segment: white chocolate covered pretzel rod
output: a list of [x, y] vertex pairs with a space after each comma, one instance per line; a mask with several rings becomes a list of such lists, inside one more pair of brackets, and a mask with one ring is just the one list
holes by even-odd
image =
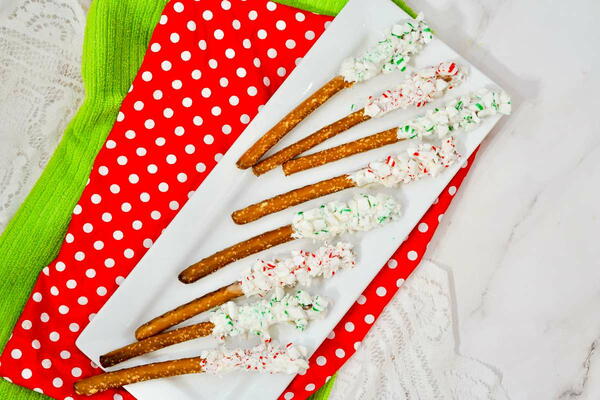
[[255, 371], [267, 373], [279, 373], [294, 374], [305, 371], [308, 367], [305, 348], [291, 344], [284, 346], [277, 346], [267, 343], [250, 349], [243, 349], [229, 350], [222, 348], [202, 351], [199, 357], [188, 358], [149, 364], [96, 375], [79, 380], [74, 385], [75, 392], [80, 395], [92, 395], [97, 393], [135, 383], [156, 379], [187, 374], [204, 373], [219, 375], [236, 371]]

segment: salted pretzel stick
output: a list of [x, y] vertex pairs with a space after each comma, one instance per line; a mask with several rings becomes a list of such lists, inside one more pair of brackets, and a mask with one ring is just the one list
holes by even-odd
[[228, 301], [241, 296], [244, 294], [239, 283], [236, 282], [200, 297], [165, 313], [140, 326], [135, 332], [135, 336], [137, 340], [145, 339], [155, 335], [190, 318], [203, 312], [211, 309]]
[[332, 148], [309, 155], [291, 160], [283, 164], [283, 172], [288, 175], [329, 163], [356, 154], [408, 139], [428, 137], [437, 137], [442, 138], [461, 130], [470, 130], [480, 124], [485, 117], [500, 114], [509, 115], [511, 111], [511, 101], [509, 96], [501, 91], [486, 89], [481, 89], [468, 95], [459, 97], [438, 108], [433, 109], [413, 120], [409, 121], [398, 127], [363, 138]]
[[328, 149], [305, 156], [299, 157], [285, 162], [282, 166], [285, 175], [289, 175], [312, 168], [332, 162], [357, 154], [385, 146], [391, 144], [396, 143], [404, 139], [399, 139], [397, 133], [399, 128], [393, 128]]
[[419, 15], [416, 19], [410, 19], [399, 24], [394, 25], [385, 39], [378, 42], [370, 47], [361, 55], [344, 60], [340, 67], [339, 74], [311, 95], [266, 133], [240, 157], [236, 164], [240, 169], [246, 169], [256, 164], [263, 155], [291, 130], [317, 108], [339, 91], [352, 86], [354, 83], [367, 80], [383, 72], [389, 72], [397, 70], [404, 71], [411, 56], [419, 52], [433, 37], [429, 28], [423, 19], [423, 15]]
[[242, 305], [238, 305], [233, 302], [228, 302], [214, 309], [210, 314], [209, 321], [153, 336], [124, 346], [100, 357], [100, 364], [104, 367], [109, 367], [138, 356], [152, 352], [179, 343], [211, 335], [220, 340], [231, 337], [249, 333], [260, 336], [266, 343], [272, 339], [267, 329], [272, 325], [292, 322], [298, 330], [304, 330], [310, 321], [323, 316], [328, 306], [327, 301], [317, 295], [313, 296], [302, 290], [298, 290], [292, 294], [286, 294], [280, 286], [275, 290], [270, 299], [265, 299]]
[[130, 384], [161, 378], [202, 372], [201, 361], [203, 360], [199, 357], [194, 357], [176, 360], [154, 363], [97, 375], [82, 379], [74, 384], [75, 392], [80, 395], [84, 395], [88, 396], [111, 389], [118, 388]]
[[269, 373], [281, 373], [294, 374], [304, 371], [309, 367], [306, 358], [306, 349], [301, 346], [290, 344], [283, 346], [275, 346], [268, 344], [260, 345], [250, 349], [241, 349], [229, 350], [221, 348], [202, 351], [199, 357], [195, 357], [155, 363], [119, 370], [85, 378], [75, 382], [74, 389], [77, 394], [90, 396], [97, 393], [135, 383], [156, 379], [174, 376], [197, 373], [204, 373], [220, 375], [224, 373], [235, 371], [255, 371]]
[[314, 147], [328, 139], [341, 133], [362, 122], [369, 120], [371, 117], [365, 113], [363, 108], [315, 132], [303, 139], [283, 149], [253, 166], [253, 171], [255, 175], [259, 176], [278, 166], [300, 154]]
[[409, 183], [427, 176], [435, 176], [441, 171], [454, 164], [460, 157], [455, 148], [454, 137], [448, 137], [439, 147], [431, 144], [423, 143], [418, 146], [409, 148], [405, 154], [391, 155], [384, 159], [371, 162], [368, 166], [351, 173], [305, 186], [273, 197], [246, 207], [233, 213], [232, 217], [236, 223], [245, 223], [250, 222], [269, 214], [351, 187], [361, 187], [372, 184], [376, 184], [388, 187], [394, 187], [401, 183]]
[[236, 224], [245, 224], [256, 220], [262, 217], [302, 203], [306, 201], [340, 191], [355, 186], [353, 182], [349, 180], [347, 174], [333, 178], [312, 184], [311, 184], [254, 204], [232, 213], [232, 218]]
[[241, 169], [246, 169], [253, 166], [261, 157], [299, 123], [311, 113], [330, 98], [341, 90], [352, 86], [355, 82], [346, 82], [342, 76], [336, 76], [311, 95], [268, 131], [243, 154], [237, 162], [237, 166]]
[[317, 131], [303, 139], [283, 149], [255, 165], [252, 169], [256, 175], [260, 175], [268, 171], [327, 140], [349, 129], [358, 124], [375, 117], [380, 117], [392, 111], [399, 109], [406, 109], [412, 107], [422, 107], [432, 100], [441, 96], [446, 92], [462, 82], [465, 75], [462, 67], [453, 62], [443, 62], [434, 66], [426, 67], [414, 72], [396, 88], [387, 90], [378, 95], [369, 98], [365, 107]]
[[294, 240], [293, 234], [294, 232], [291, 225], [287, 225], [259, 235], [229, 247], [214, 254], [190, 266], [179, 274], [179, 280], [184, 283], [192, 283], [224, 266], [243, 258], [270, 248], [274, 246]]
[[228, 264], [247, 256], [285, 242], [300, 238], [308, 238], [322, 240], [328, 240], [342, 233], [368, 230], [389, 222], [399, 214], [400, 206], [393, 198], [383, 195], [370, 196], [363, 193], [346, 202], [333, 201], [316, 208], [297, 213], [290, 224], [242, 242], [214, 254], [189, 267], [178, 276], [183, 283], [191, 283]]
[[135, 357], [145, 354], [179, 343], [202, 337], [208, 336], [213, 332], [214, 324], [210, 322], [202, 322], [202, 323], [180, 328], [172, 331], [153, 336], [127, 345], [103, 355], [100, 358], [100, 365], [106, 368], [110, 367]]

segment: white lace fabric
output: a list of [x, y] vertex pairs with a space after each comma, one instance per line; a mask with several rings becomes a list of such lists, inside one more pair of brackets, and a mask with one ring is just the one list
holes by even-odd
[[0, 234], [14, 214], [38, 178], [55, 149], [68, 123], [81, 103], [84, 94], [80, 71], [85, 16], [90, 0], [0, 0]]
[[430, 262], [424, 261], [404, 284], [385, 309], [361, 344], [356, 353], [339, 371], [329, 400], [376, 400], [442, 400], [509, 400], [501, 384], [501, 377], [495, 370], [481, 362], [458, 354], [452, 307], [453, 299], [447, 272]]

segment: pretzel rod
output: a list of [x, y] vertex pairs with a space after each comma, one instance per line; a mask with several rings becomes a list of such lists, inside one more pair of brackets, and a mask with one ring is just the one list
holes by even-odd
[[194, 357], [176, 360], [154, 363], [101, 374], [82, 379], [74, 384], [75, 392], [80, 395], [86, 395], [88, 396], [111, 389], [119, 388], [126, 385], [156, 379], [187, 374], [198, 373], [202, 372], [201, 361], [203, 360], [199, 357]]
[[317, 108], [338, 92], [353, 85], [354, 82], [346, 82], [343, 77], [338, 75], [329, 81], [306, 99], [289, 113], [280, 121], [268, 131], [257, 141], [241, 156], [237, 162], [238, 169], [246, 169], [256, 164], [261, 157], [299, 123]]
[[393, 128], [357, 140], [328, 149], [305, 156], [299, 157], [285, 162], [282, 166], [285, 175], [289, 175], [326, 164], [332, 162], [357, 154], [395, 143], [399, 141], [397, 134], [398, 128]]
[[100, 358], [100, 365], [106, 368], [110, 367], [135, 357], [152, 352], [179, 343], [202, 337], [209, 336], [212, 332], [214, 328], [214, 324], [210, 322], [202, 322], [202, 323], [180, 328], [172, 331], [153, 336], [147, 338], [127, 345], [103, 355]]
[[161, 315], [142, 325], [136, 330], [135, 336], [138, 341], [155, 335], [192, 317], [217, 306], [225, 303], [244, 294], [239, 283], [236, 282], [200, 297], [180, 306]]
[[245, 224], [256, 220], [262, 217], [302, 203], [307, 201], [346, 189], [356, 185], [350, 180], [346, 174], [297, 189], [251, 205], [232, 213], [232, 218], [236, 224]]
[[200, 357], [195, 357], [155, 363], [119, 370], [85, 378], [74, 383], [75, 392], [80, 395], [92, 395], [100, 392], [130, 384], [156, 379], [194, 373], [204, 373], [218, 375], [234, 371], [255, 371], [269, 373], [281, 373], [294, 374], [304, 371], [309, 367], [306, 358], [306, 349], [290, 343], [284, 346], [274, 346], [270, 344], [264, 344], [248, 349], [240, 349], [230, 350], [222, 348], [201, 351]]
[[274, 246], [288, 242], [294, 239], [293, 235], [294, 231], [291, 225], [287, 225], [259, 235], [229, 247], [214, 254], [190, 266], [179, 274], [179, 280], [184, 283], [192, 283], [224, 266], [240, 259], [270, 248]]
[[369, 120], [371, 117], [365, 113], [363, 108], [315, 132], [303, 139], [283, 149], [269, 157], [259, 162], [252, 168], [255, 175], [259, 176], [278, 166], [300, 154], [314, 147], [328, 139], [341, 133], [362, 122]]

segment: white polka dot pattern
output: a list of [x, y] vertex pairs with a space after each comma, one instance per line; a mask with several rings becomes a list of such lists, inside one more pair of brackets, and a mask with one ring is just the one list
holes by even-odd
[[[80, 398], [72, 393], [72, 384], [79, 377], [96, 373], [95, 368], [75, 347], [74, 342], [81, 331], [123, 280], [186, 201], [189, 194], [201, 183], [257, 112], [293, 68], [295, 59], [305, 54], [314, 42], [302, 38], [307, 29], [321, 33], [320, 27], [329, 17], [312, 15], [301, 23], [295, 19], [297, 10], [262, 0], [247, 2], [220, 0], [175, 0], [168, 3], [148, 45], [149, 51], [129, 93], [124, 100], [108, 139], [96, 159], [89, 182], [73, 212], [72, 220], [58, 257], [42, 274], [4, 352], [3, 364], [21, 366], [3, 372], [16, 383], [35, 388], [54, 398]], [[125, 391], [114, 391], [101, 398], [132, 399]], [[297, 45], [292, 50], [285, 42], [293, 38]], [[287, 74], [276, 73], [283, 68]]]

